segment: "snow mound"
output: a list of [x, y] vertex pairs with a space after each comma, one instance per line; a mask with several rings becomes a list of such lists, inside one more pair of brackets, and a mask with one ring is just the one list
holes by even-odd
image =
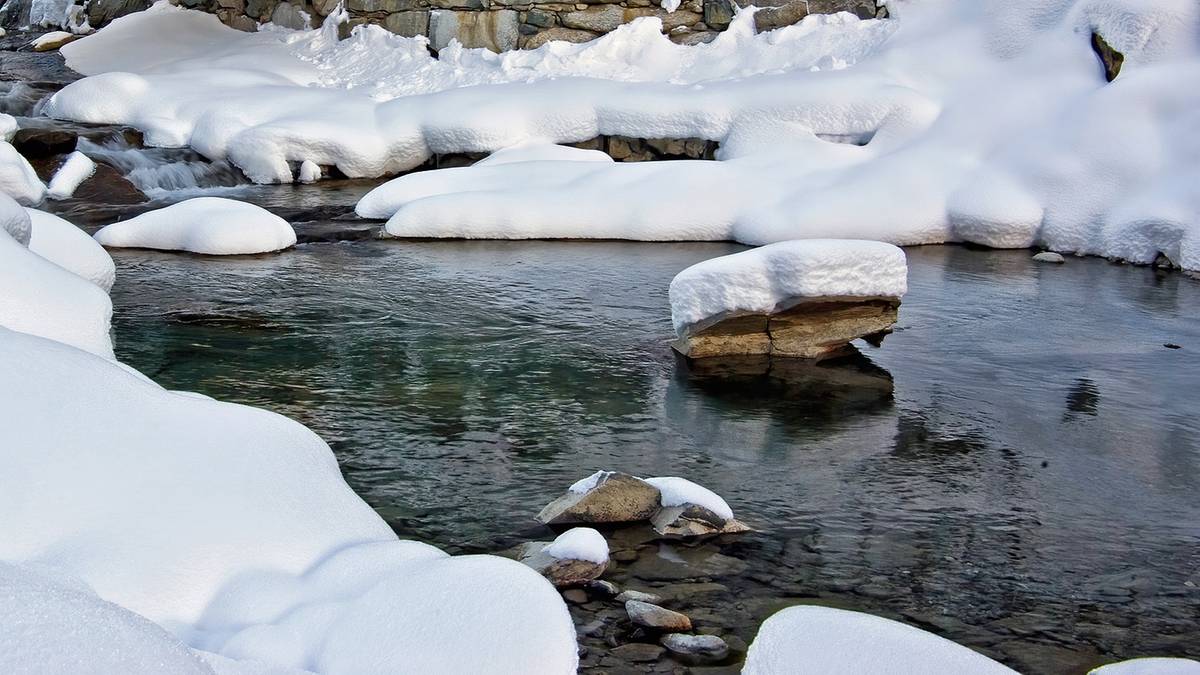
[[509, 147], [494, 152], [487, 157], [474, 163], [473, 166], [489, 166], [534, 161], [556, 161], [613, 162], [612, 158], [604, 152], [546, 143], [530, 142]]
[[9, 141], [18, 129], [18, 124], [16, 120], [13, 116], [4, 113], [0, 113], [0, 141], [6, 142]]
[[549, 583], [521, 563], [490, 556], [451, 557], [425, 544], [398, 541], [389, 527], [344, 484], [330, 448], [301, 424], [262, 410], [169, 392], [122, 366], [54, 342], [0, 329], [0, 406], [6, 418], [0, 434], [0, 560], [45, 566], [85, 582], [102, 598], [166, 627], [187, 646], [243, 662], [325, 673], [397, 672], [570, 673], [577, 665], [574, 629], [564, 603]]
[[27, 209], [31, 223], [31, 234], [28, 246], [29, 250], [65, 269], [95, 284], [106, 292], [110, 291], [115, 279], [115, 265], [111, 257], [93, 238], [71, 223], [55, 215], [32, 209]]
[[974, 675], [1016, 675], [1014, 671], [974, 651], [928, 632], [894, 621], [863, 613], [817, 606], [798, 606], [785, 609], [769, 617], [763, 624], [749, 649], [743, 673], [747, 675], [774, 675], [802, 670], [827, 675], [857, 675], [863, 673], [888, 673], [894, 675], [923, 675], [929, 673], [970, 673]]
[[1200, 675], [1200, 662], [1191, 659], [1159, 657], [1134, 658], [1133, 659], [1102, 666], [1090, 671], [1088, 675]]
[[[7, 225], [0, 233], [0, 326], [13, 330], [49, 338], [110, 359], [113, 355], [110, 328], [112, 309], [111, 301], [104, 290], [26, 248], [11, 236]], [[11, 210], [5, 206], [6, 197], [0, 196], [0, 220], [15, 221], [15, 217], [5, 217]], [[28, 228], [29, 215], [18, 207], [24, 222]]]
[[128, 247], [183, 251], [213, 255], [255, 254], [278, 251], [296, 244], [296, 234], [288, 222], [253, 204], [218, 197], [202, 197], [188, 200], [104, 227], [94, 235], [97, 242], [107, 247]]
[[47, 195], [52, 199], [66, 199], [72, 196], [80, 184], [89, 178], [95, 173], [96, 167], [94, 161], [81, 152], [75, 151], [70, 154], [64, 163], [50, 180]]
[[28, 245], [31, 227], [29, 215], [23, 208], [4, 192], [0, 192], [0, 230], [6, 233], [22, 246]]
[[0, 191], [6, 194], [22, 204], [31, 205], [39, 203], [44, 198], [46, 189], [29, 162], [8, 142], [0, 141]]
[[745, 313], [770, 313], [788, 308], [788, 303], [800, 298], [870, 298], [903, 296], [907, 289], [907, 266], [905, 253], [896, 246], [880, 242], [849, 240], [798, 240], [767, 245], [756, 249], [703, 261], [680, 272], [671, 282], [669, 291], [673, 322], [678, 334], [683, 335], [686, 329], [716, 317]]
[[43, 572], [0, 562], [0, 626], [0, 672], [12, 674], [27, 673], [112, 673], [156, 675], [163, 673], [204, 675], [213, 673], [178, 640], [147, 619], [97, 597], [83, 584], [56, 579]]
[[609, 549], [605, 538], [595, 529], [583, 527], [577, 527], [568, 530], [560, 535], [544, 549], [545, 553], [556, 559], [589, 561], [601, 565], [606, 564], [609, 559]]
[[714, 513], [727, 521], [733, 519], [734, 515], [732, 510], [723, 498], [703, 486], [679, 477], [657, 477], [642, 479], [647, 483], [659, 489], [661, 496], [661, 504], [665, 507], [683, 506], [692, 504], [703, 507]]

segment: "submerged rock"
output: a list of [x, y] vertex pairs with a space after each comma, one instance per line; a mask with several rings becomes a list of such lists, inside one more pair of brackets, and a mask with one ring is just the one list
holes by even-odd
[[1065, 259], [1061, 254], [1050, 251], [1045, 251], [1035, 254], [1032, 259], [1038, 262], [1060, 264], [1065, 263]]
[[690, 631], [692, 627], [691, 620], [687, 615], [664, 608], [654, 604], [635, 600], [628, 600], [625, 605], [626, 611], [631, 621], [636, 625], [666, 632], [675, 632]]
[[659, 509], [659, 490], [636, 477], [618, 472], [600, 472], [572, 486], [566, 494], [547, 505], [537, 516], [538, 520], [549, 525], [580, 523], [614, 523], [642, 521], [651, 518]]
[[664, 653], [664, 648], [657, 645], [645, 643], [629, 643], [612, 649], [610, 653], [624, 660], [637, 663], [657, 661]]
[[716, 534], [729, 534], [750, 531], [749, 527], [733, 518], [725, 519], [707, 508], [694, 504], [688, 504], [681, 506], [663, 507], [650, 522], [657, 533], [668, 536], [689, 537]]
[[637, 601], [652, 604], [658, 604], [663, 601], [663, 597], [657, 594], [629, 589], [617, 595], [615, 599], [619, 602]]
[[729, 647], [723, 639], [714, 635], [692, 635], [677, 633], [673, 633], [662, 636], [661, 644], [674, 654], [682, 656], [710, 660], [719, 660], [725, 658], [729, 652]]

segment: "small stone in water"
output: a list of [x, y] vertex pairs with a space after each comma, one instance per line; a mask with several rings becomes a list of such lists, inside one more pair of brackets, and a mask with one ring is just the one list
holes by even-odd
[[585, 587], [589, 593], [603, 597], [612, 597], [618, 595], [621, 591], [617, 585], [604, 580], [594, 580], [586, 584]]
[[661, 647], [657, 645], [642, 643], [630, 643], [614, 648], [610, 653], [624, 660], [635, 662], [648, 662], [658, 660], [663, 654], [665, 650]]
[[657, 604], [663, 602], [663, 597], [656, 594], [630, 589], [628, 589], [616, 595], [615, 599], [620, 602], [626, 602], [632, 600], [653, 604]]
[[729, 649], [725, 641], [720, 637], [713, 635], [690, 635], [674, 633], [663, 636], [661, 644], [673, 653], [685, 656], [702, 657], [715, 660], [719, 660], [727, 656]]
[[1065, 263], [1065, 258], [1059, 253], [1048, 251], [1043, 251], [1033, 256], [1033, 260], [1039, 262], [1053, 263], [1060, 264]]
[[564, 599], [574, 604], [582, 604], [588, 602], [588, 596], [582, 589], [573, 588], [562, 592]]
[[656, 605], [635, 600], [630, 600], [625, 603], [626, 611], [633, 623], [637, 625], [667, 632], [691, 631], [692, 627], [691, 621], [687, 615], [669, 610]]

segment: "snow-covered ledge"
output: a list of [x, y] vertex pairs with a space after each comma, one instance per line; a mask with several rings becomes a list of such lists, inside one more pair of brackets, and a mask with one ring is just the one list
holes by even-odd
[[897, 320], [900, 300], [907, 289], [907, 267], [904, 252], [894, 245], [873, 241], [816, 239], [783, 242], [698, 263], [678, 274], [671, 283], [670, 294], [673, 321], [678, 338], [673, 347], [688, 358], [751, 355], [766, 355], [817, 359], [839, 354], [853, 339], [886, 333]]

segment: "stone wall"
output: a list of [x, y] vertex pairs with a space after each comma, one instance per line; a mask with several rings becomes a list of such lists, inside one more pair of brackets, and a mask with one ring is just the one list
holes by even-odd
[[[574, 3], [551, 0], [345, 0], [351, 19], [345, 30], [359, 24], [374, 23], [402, 36], [428, 35], [431, 49], [438, 51], [455, 38], [467, 47], [483, 47], [495, 51], [535, 48], [551, 40], [586, 42], [638, 17], [652, 16], [661, 18], [664, 30], [675, 43], [694, 44], [710, 41], [729, 25], [733, 15], [731, 0], [684, 0], [674, 12], [667, 12], [654, 0], [582, 0]], [[296, 29], [319, 23], [337, 7], [338, 0], [177, 0], [183, 6], [213, 12], [226, 24], [242, 30], [255, 31], [257, 24], [269, 21]], [[809, 14], [850, 11], [864, 18], [886, 15], [886, 9], [876, 5], [876, 0], [753, 0], [761, 9], [755, 18], [759, 32], [796, 23]], [[87, 8], [90, 24], [98, 27], [115, 17], [147, 6], [148, 0], [90, 0]], [[751, 4], [751, 0], [733, 0], [742, 5]]]

